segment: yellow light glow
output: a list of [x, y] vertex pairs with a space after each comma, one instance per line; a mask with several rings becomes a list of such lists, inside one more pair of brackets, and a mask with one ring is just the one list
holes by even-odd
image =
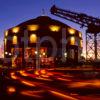
[[69, 28], [68, 30], [71, 35], [75, 34], [75, 29]]
[[12, 39], [13, 44], [17, 44], [17, 36], [13, 36], [13, 41]]
[[81, 39], [82, 35], [82, 34], [83, 33], [79, 32], [79, 36]]
[[37, 42], [37, 38], [36, 34], [31, 34], [30, 37], [30, 43], [36, 43]]
[[28, 25], [28, 27], [27, 27], [29, 31], [34, 31], [38, 30], [39, 26], [37, 25]]
[[12, 30], [13, 33], [18, 33], [20, 28], [18, 27], [14, 27]]
[[70, 40], [70, 45], [75, 45], [75, 37], [71, 37]]
[[6, 56], [8, 53], [9, 52], [5, 52]]
[[8, 36], [8, 31], [5, 31], [5, 36]]
[[43, 56], [47, 55], [45, 54], [47, 53], [43, 52]]
[[58, 32], [60, 29], [60, 27], [55, 25], [52, 25], [49, 27], [51, 31], [56, 32]]
[[80, 40], [80, 47], [83, 47], [83, 42], [84, 41]]

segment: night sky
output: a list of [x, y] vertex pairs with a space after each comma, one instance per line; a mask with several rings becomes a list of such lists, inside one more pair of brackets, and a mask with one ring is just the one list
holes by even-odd
[[[3, 44], [4, 30], [9, 29], [9, 28], [17, 25], [18, 24], [30, 19], [35, 18], [41, 15], [42, 15], [42, 9], [46, 10], [45, 11], [45, 15], [47, 15], [53, 18], [53, 19], [57, 19], [77, 29], [82, 32], [83, 32], [83, 34], [85, 33], [85, 29], [80, 29], [80, 26], [76, 24], [66, 20], [64, 20], [61, 18], [59, 18], [50, 14], [50, 7], [54, 4], [61, 8], [71, 10], [77, 12], [85, 13], [89, 15], [91, 15], [95, 17], [100, 17], [100, 0], [0, 0], [0, 45], [2, 45]], [[84, 35], [83, 36], [84, 38]]]

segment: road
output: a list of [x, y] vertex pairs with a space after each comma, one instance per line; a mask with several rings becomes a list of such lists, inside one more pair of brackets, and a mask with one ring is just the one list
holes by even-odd
[[[0, 86], [0, 95], [2, 99], [3, 100], [7, 99], [8, 98], [11, 100], [19, 99], [30, 100], [34, 99], [35, 100], [50, 100], [54, 99], [59, 100], [100, 100], [100, 79], [94, 75], [94, 73], [91, 73], [93, 74], [92, 77], [90, 79], [91, 74], [88, 73], [85, 73], [83, 77], [82, 75], [84, 74], [79, 73], [70, 73], [64, 70], [62, 71], [54, 69], [47, 69], [35, 70], [31, 68], [26, 68], [28, 69], [14, 70], [8, 71], [3, 74], [2, 74]], [[85, 75], [86, 74], [87, 74], [88, 78]]]

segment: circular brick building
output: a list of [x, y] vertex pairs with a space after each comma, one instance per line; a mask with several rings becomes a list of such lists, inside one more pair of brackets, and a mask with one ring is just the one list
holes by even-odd
[[39, 16], [39, 17], [27, 21], [20, 24], [5, 31], [4, 44], [4, 55], [6, 63], [12, 66], [12, 67], [25, 66], [23, 65], [30, 66], [35, 66], [36, 62], [36, 58], [37, 56], [40, 60], [40, 64], [44, 63], [43, 62], [48, 64], [49, 62], [53, 60], [54, 62], [58, 60], [58, 64], [60, 62], [66, 62], [66, 63], [70, 61], [76, 62], [80, 61], [80, 59], [82, 51], [82, 33], [77, 30], [57, 20], [51, 18], [47, 16]]

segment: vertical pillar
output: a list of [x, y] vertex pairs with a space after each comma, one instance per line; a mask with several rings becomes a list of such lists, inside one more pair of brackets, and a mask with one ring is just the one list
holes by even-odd
[[39, 54], [40, 56], [40, 49], [39, 51], [40, 47], [40, 43], [38, 38], [36, 45], [36, 52], [37, 50], [36, 59], [36, 70], [40, 70], [40, 59]]

